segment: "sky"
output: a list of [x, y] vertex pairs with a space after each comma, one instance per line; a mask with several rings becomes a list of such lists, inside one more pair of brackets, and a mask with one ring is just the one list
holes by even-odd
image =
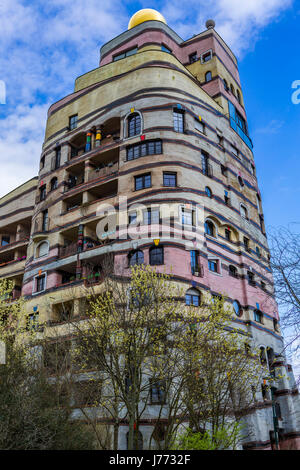
[[[169, 26], [185, 40], [204, 30], [206, 19], [213, 18], [216, 23], [216, 30], [230, 46], [237, 57], [248, 120], [250, 135], [254, 143], [254, 153], [267, 230], [281, 226], [288, 226], [295, 231], [299, 231], [300, 173], [299, 145], [300, 129], [300, 104], [292, 103], [292, 83], [298, 80], [300, 86], [300, 64], [298, 48], [300, 29], [300, 0], [151, 0], [146, 1], [118, 0], [54, 0], [44, 1], [0, 0], [0, 197], [37, 174], [44, 134], [47, 110], [51, 104], [73, 91], [75, 77], [98, 67], [100, 46], [126, 30], [130, 17], [141, 8], [155, 8], [163, 14]], [[6, 89], [5, 104], [3, 97], [3, 85]]]

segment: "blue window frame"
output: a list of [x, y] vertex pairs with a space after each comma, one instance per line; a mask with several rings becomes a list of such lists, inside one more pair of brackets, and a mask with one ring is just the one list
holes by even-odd
[[208, 265], [209, 271], [217, 273], [218, 271], [218, 260], [208, 260]]
[[248, 131], [246, 122], [244, 119], [236, 109], [234, 105], [228, 100], [229, 114], [230, 124], [231, 126], [238, 134], [246, 144], [249, 148], [253, 149], [253, 144], [251, 140], [248, 135]]
[[151, 174], [149, 173], [147, 174], [146, 174], [138, 176], [135, 177], [135, 190], [145, 189], [146, 188], [150, 188], [151, 186]]

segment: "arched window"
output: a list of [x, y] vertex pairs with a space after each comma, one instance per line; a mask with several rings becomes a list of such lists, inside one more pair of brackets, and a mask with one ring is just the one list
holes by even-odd
[[234, 300], [233, 305], [233, 306], [235, 313], [238, 317], [241, 316], [242, 312], [241, 306], [239, 302], [236, 300]]
[[141, 133], [141, 118], [140, 114], [136, 113], [131, 113], [127, 119], [127, 136], [130, 137], [138, 135]]
[[205, 82], [208, 82], [212, 80], [212, 75], [211, 71], [207, 71], [209, 72], [206, 72], [205, 77]]
[[237, 99], [240, 104], [241, 104], [241, 96], [239, 91], [237, 88]]
[[164, 254], [163, 247], [161, 246], [155, 246], [149, 249], [149, 259], [150, 265], [160, 265], [164, 264]]
[[232, 83], [230, 86], [231, 93], [234, 95], [235, 95], [235, 91]]
[[205, 187], [205, 191], [206, 195], [210, 198], [212, 197], [212, 192], [210, 188], [209, 187]]
[[227, 83], [226, 79], [223, 79], [224, 87], [226, 91], [229, 91], [228, 83]]
[[129, 266], [140, 265], [144, 263], [144, 255], [142, 251], [141, 250], [137, 250], [132, 252], [129, 254]]
[[229, 265], [229, 275], [236, 278], [238, 277], [238, 272], [236, 267], [232, 265]]
[[200, 306], [200, 293], [197, 289], [193, 288], [189, 289], [188, 289], [185, 296], [186, 301], [186, 305]]
[[58, 182], [57, 177], [55, 177], [51, 179], [50, 186], [50, 190], [52, 191], [56, 189], [57, 189], [58, 185]]
[[[133, 444], [134, 450], [143, 450], [143, 437], [141, 432], [136, 430], [134, 431], [134, 435]], [[129, 432], [127, 432], [126, 437], [127, 445], [127, 449], [128, 451], [129, 437]]]
[[36, 248], [36, 253], [35, 257], [38, 258], [42, 257], [47, 255], [49, 251], [49, 243], [46, 241], [42, 241]]
[[267, 357], [268, 361], [269, 369], [273, 369], [274, 368], [274, 364], [275, 356], [273, 348], [269, 347], [267, 347]]
[[216, 236], [216, 232], [215, 227], [212, 221], [208, 220], [205, 223], [205, 232], [206, 234], [214, 237]]

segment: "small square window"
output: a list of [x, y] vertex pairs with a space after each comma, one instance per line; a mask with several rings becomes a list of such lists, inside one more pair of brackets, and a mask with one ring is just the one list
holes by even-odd
[[219, 273], [218, 272], [218, 260], [208, 260], [208, 267], [211, 272]]
[[203, 54], [202, 54], [201, 58], [201, 62], [204, 63], [209, 62], [207, 61], [211, 60], [212, 56], [212, 53], [213, 52], [209, 51], [207, 52]]
[[149, 188], [151, 187], [151, 175], [150, 173], [148, 174], [137, 176], [135, 178], [135, 190], [137, 190]]
[[177, 185], [177, 174], [172, 172], [164, 172], [163, 175], [163, 185], [169, 187], [176, 187]]

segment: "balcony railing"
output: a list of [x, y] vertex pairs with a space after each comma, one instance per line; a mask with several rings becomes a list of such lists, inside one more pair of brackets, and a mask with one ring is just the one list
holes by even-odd
[[77, 242], [73, 242], [75, 243], [71, 243], [70, 245], [64, 246], [59, 247], [59, 258], [69, 256], [76, 254], [78, 251], [78, 246]]
[[84, 175], [80, 175], [82, 176], [72, 178], [68, 178], [70, 179], [66, 181], [64, 183], [64, 192], [67, 192], [75, 187], [80, 185], [84, 183]]
[[88, 181], [95, 180], [93, 179], [99, 178], [110, 175], [117, 172], [119, 168], [118, 162], [111, 162], [105, 166], [96, 168], [96, 169], [91, 172], [88, 177]]

